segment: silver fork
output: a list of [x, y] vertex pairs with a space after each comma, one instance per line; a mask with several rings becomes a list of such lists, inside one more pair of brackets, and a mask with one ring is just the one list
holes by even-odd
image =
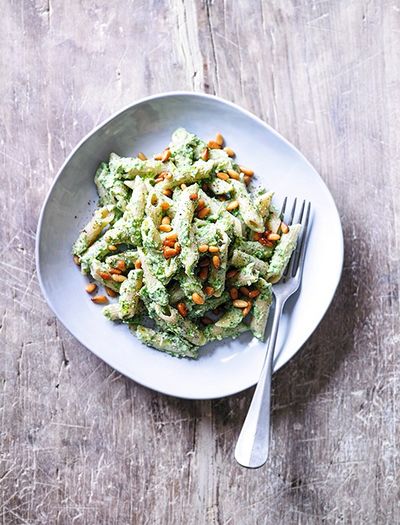
[[[283, 275], [279, 282], [272, 287], [273, 294], [275, 298], [275, 308], [271, 332], [265, 360], [257, 386], [249, 409], [235, 448], [235, 457], [238, 463], [249, 468], [257, 468], [262, 466], [268, 458], [270, 435], [271, 387], [273, 367], [273, 360], [279, 325], [284, 305], [289, 297], [299, 289], [301, 282], [306, 248], [307, 234], [311, 205], [303, 201], [299, 215], [298, 222], [302, 224], [300, 238]], [[293, 224], [296, 208], [297, 200], [295, 198], [287, 225]], [[281, 220], [284, 216], [287, 202], [285, 197], [281, 212]]]

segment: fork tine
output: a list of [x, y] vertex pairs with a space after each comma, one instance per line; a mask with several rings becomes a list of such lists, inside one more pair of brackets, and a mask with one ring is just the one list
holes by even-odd
[[[304, 223], [302, 226], [302, 232], [300, 244], [296, 251], [296, 255], [294, 263], [293, 262], [292, 276], [296, 275], [299, 268], [302, 273], [305, 254], [305, 246], [308, 226], [311, 207], [311, 203], [309, 201], [308, 203]], [[305, 201], [303, 202], [303, 209], [305, 205]], [[301, 218], [299, 222], [302, 220], [302, 215]]]
[[292, 225], [295, 213], [297, 202], [297, 198], [295, 198], [293, 204], [290, 216], [290, 218], [287, 224], [288, 224], [288, 226]]
[[283, 220], [286, 207], [287, 201], [287, 197], [285, 197], [283, 202], [279, 217], [280, 217], [281, 222]]
[[[287, 222], [288, 226], [292, 225], [297, 203], [297, 198], [295, 198], [293, 203], [289, 221]], [[289, 275], [291, 275], [291, 268], [292, 266], [293, 254], [285, 270], [282, 275], [282, 278], [285, 279]]]

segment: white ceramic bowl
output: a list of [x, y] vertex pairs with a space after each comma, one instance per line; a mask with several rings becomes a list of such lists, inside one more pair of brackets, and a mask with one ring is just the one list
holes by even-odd
[[287, 362], [300, 348], [316, 328], [332, 300], [340, 278], [343, 260], [343, 238], [339, 216], [332, 197], [318, 173], [296, 149], [260, 119], [235, 105], [213, 96], [178, 92], [150, 97], [137, 102], [113, 116], [90, 133], [73, 151], [62, 166], [46, 199], [39, 219], [36, 250], [38, 275], [42, 290], [50, 306], [63, 324], [80, 342], [115, 369], [141, 384], [158, 391], [183, 398], [201, 399], [222, 397], [244, 390], [257, 382], [265, 353], [265, 345], [247, 334], [234, 341], [228, 340], [205, 347], [197, 361], [174, 358], [143, 345], [132, 335], [126, 326], [112, 323], [102, 316], [101, 308], [90, 301], [84, 289], [86, 281], [72, 261], [71, 246], [82, 226], [86, 223], [96, 204], [97, 196], [93, 178], [99, 162], [107, 159], [111, 151], [126, 156], [142, 151], [150, 155], [163, 149], [176, 128], [182, 126], [206, 139], [212, 138], [218, 130], [238, 155], [238, 162], [255, 170], [257, 183], [275, 191], [277, 205], [285, 196], [311, 200], [312, 218], [302, 287], [300, 293], [287, 303], [281, 325], [274, 365], [275, 371]]

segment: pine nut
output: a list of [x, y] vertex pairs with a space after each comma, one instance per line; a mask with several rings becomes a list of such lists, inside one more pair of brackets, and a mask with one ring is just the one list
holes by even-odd
[[196, 292], [192, 294], [192, 299], [194, 303], [200, 305], [204, 304], [205, 300]]
[[166, 216], [164, 218], [163, 216], [161, 223], [164, 224], [170, 224], [171, 220], [170, 217]]
[[244, 176], [244, 180], [243, 178], [245, 185], [249, 185], [251, 181], [251, 177], [247, 176]]
[[251, 302], [247, 307], [243, 309], [242, 314], [243, 312], [243, 317], [247, 316], [250, 312], [252, 307]]
[[229, 294], [232, 300], [234, 300], [238, 299], [238, 289], [234, 287], [233, 287], [229, 290]]
[[254, 171], [243, 166], [239, 166], [240, 170], [243, 174], [248, 176], [250, 177], [254, 175]]
[[97, 289], [97, 285], [94, 283], [88, 283], [85, 288], [86, 292], [90, 294], [96, 291]]
[[210, 263], [210, 259], [206, 257], [207, 258], [204, 258], [200, 259], [199, 264], [198, 262], [199, 267], [208, 267]]
[[177, 307], [178, 311], [182, 317], [186, 317], [188, 313], [188, 309], [185, 303], [183, 302], [181, 302], [177, 304]]
[[173, 232], [174, 233], [170, 233], [165, 236], [165, 238], [166, 240], [177, 241], [178, 237], [177, 233]]
[[258, 290], [253, 290], [249, 292], [249, 298], [252, 298], [253, 299], [259, 296], [260, 295], [260, 291]]
[[172, 173], [166, 172], [165, 176], [164, 177], [165, 180], [169, 180], [173, 178], [173, 177]]
[[102, 295], [98, 295], [91, 298], [91, 301], [96, 304], [103, 304], [108, 303], [108, 300], [106, 296]]
[[209, 296], [212, 296], [213, 295], [215, 290], [214, 288], [210, 286], [206, 286], [204, 289], [205, 293]]
[[127, 278], [127, 277], [123, 275], [119, 275], [116, 274], [112, 275], [112, 279], [116, 282], [120, 283], [124, 282]]
[[206, 207], [200, 210], [197, 215], [199, 219], [202, 219], [209, 215], [211, 211], [210, 208]]
[[229, 271], [228, 270], [227, 275], [226, 273], [228, 279], [231, 279], [237, 275], [238, 271], [239, 270], [235, 270], [233, 269]]
[[239, 202], [236, 200], [231, 202], [226, 206], [227, 211], [232, 211], [238, 208], [239, 206]]
[[171, 154], [171, 152], [169, 148], [166, 148], [163, 152], [161, 157], [161, 161], [164, 162], [165, 162], [170, 158]]
[[280, 235], [275, 233], [269, 233], [267, 236], [267, 240], [272, 241], [278, 241], [280, 239]]
[[167, 247], [165, 247], [163, 253], [164, 253], [164, 257], [168, 259], [169, 258], [173, 257], [177, 255], [177, 251], [173, 248]]
[[209, 248], [207, 244], [203, 244], [198, 247], [198, 251], [201, 253], [203, 253], [207, 252]]
[[147, 158], [146, 156], [143, 152], [139, 152], [137, 156], [140, 160], [144, 161], [148, 159]]
[[189, 200], [193, 200], [191, 201], [197, 200], [198, 196], [198, 194], [196, 193], [192, 193], [189, 198], [191, 199]]
[[215, 269], [219, 269], [221, 264], [220, 258], [216, 255], [215, 254], [212, 258], [212, 263], [215, 268]]
[[159, 227], [159, 231], [164, 232], [170, 232], [172, 230], [172, 226], [169, 224], [161, 224]]
[[105, 290], [108, 296], [113, 297], [113, 298], [117, 297], [118, 293], [112, 289], [106, 286], [105, 285]]
[[246, 308], [248, 305], [249, 304], [248, 301], [243, 300], [239, 299], [237, 299], [232, 302], [233, 306], [237, 308]]
[[118, 248], [114, 245], [109, 245], [108, 248], [109, 251], [117, 251]]
[[230, 177], [231, 178], [236, 180], [240, 180], [240, 175], [235, 170], [229, 169], [228, 168], [227, 172]]
[[181, 189], [183, 190], [187, 188], [187, 185], [184, 183], [183, 182], [180, 186]]
[[121, 270], [115, 268], [111, 268], [109, 271], [110, 274], [118, 274], [120, 275], [122, 273]]
[[177, 241], [174, 245], [174, 248], [176, 251], [178, 255], [181, 251], [181, 246]]
[[166, 197], [171, 197], [172, 195], [172, 190], [170, 189], [166, 189], [162, 191], [163, 195], [168, 196]]
[[224, 142], [224, 138], [220, 132], [217, 132], [215, 139], [215, 141], [218, 145], [222, 146]]
[[283, 234], [287, 234], [289, 232], [289, 228], [287, 224], [283, 222], [281, 222], [280, 228]]
[[215, 176], [222, 180], [227, 181], [229, 179], [229, 175], [226, 173], [222, 172], [218, 172]]
[[207, 161], [209, 158], [209, 152], [208, 148], [206, 148], [202, 151], [201, 155], [201, 159], [205, 161]]
[[219, 145], [216, 141], [212, 140], [210, 140], [207, 145], [208, 145], [208, 148], [213, 149], [221, 149], [221, 145]]
[[155, 183], [156, 184], [161, 183], [164, 179], [165, 178], [159, 176], [154, 179]]
[[164, 239], [163, 242], [163, 246], [174, 248], [175, 246], [175, 241], [173, 240]]
[[104, 280], [110, 280], [111, 278], [111, 277], [110, 273], [101, 271], [99, 271], [97, 272], [100, 277]]
[[135, 269], [140, 269], [142, 268], [142, 264], [139, 258], [138, 260], [136, 260], [134, 265], [135, 267]]
[[152, 194], [151, 199], [151, 204], [155, 206], [158, 204], [158, 199], [156, 195], [154, 194]]
[[162, 154], [160, 153], [155, 155], [154, 156], [154, 160], [161, 160], [162, 158]]
[[219, 247], [215, 246], [209, 246], [208, 251], [211, 253], [218, 253], [219, 251]]
[[198, 275], [200, 279], [201, 280], [203, 281], [207, 279], [209, 271], [208, 267], [202, 267], [200, 270]]
[[80, 263], [80, 258], [76, 255], [74, 255], [73, 258], [74, 263], [79, 266], [80, 266], [81, 262]]
[[239, 290], [241, 294], [246, 296], [248, 297], [250, 292], [248, 288], [246, 287], [240, 287]]
[[119, 260], [116, 264], [116, 268], [117, 268], [123, 272], [126, 271], [126, 264], [124, 260]]
[[170, 207], [170, 206], [168, 202], [163, 202], [162, 201], [161, 206], [162, 211], [167, 211]]
[[202, 324], [207, 326], [208, 325], [213, 324], [213, 320], [212, 320], [208, 317], [205, 317], [201, 318], [201, 320]]
[[205, 207], [205, 205], [206, 205], [204, 200], [203, 199], [199, 199], [196, 209], [198, 211], [199, 211]]
[[229, 157], [235, 157], [235, 153], [233, 149], [229, 147], [225, 147], [223, 148], [225, 152], [226, 152]]

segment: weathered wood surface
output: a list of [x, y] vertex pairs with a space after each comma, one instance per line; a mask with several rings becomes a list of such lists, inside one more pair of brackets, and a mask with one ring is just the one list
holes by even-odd
[[[2, 524], [279, 524], [400, 524], [399, 491], [399, 404], [400, 358], [399, 273], [400, 7], [398, 0], [287, 0], [222, 2], [182, 0], [122, 1], [7, 0], [2, 4], [0, 145], [2, 205], [0, 319], [1, 355], [1, 459], [0, 504]], [[263, 470], [247, 471], [235, 464], [232, 452], [252, 391], [213, 402], [189, 402], [158, 395], [120, 376], [81, 346], [58, 323], [41, 296], [34, 265], [34, 238], [40, 206], [58, 168], [76, 142], [104, 118], [140, 96], [177, 88], [219, 94], [258, 114], [297, 145], [319, 170], [334, 195], [343, 221], [347, 249], [342, 282], [329, 313], [303, 350], [275, 378], [271, 460]]]

